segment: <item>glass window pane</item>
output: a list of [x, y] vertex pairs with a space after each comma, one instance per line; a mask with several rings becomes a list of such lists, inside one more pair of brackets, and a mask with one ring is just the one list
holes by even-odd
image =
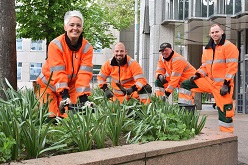
[[23, 63], [19, 62], [17, 64], [17, 80], [20, 81], [22, 80], [22, 64]]
[[33, 41], [32, 39], [31, 44], [31, 50], [36, 51], [42, 51], [42, 40]]
[[241, 0], [235, 0], [235, 13], [237, 13], [241, 12]]
[[40, 73], [41, 73], [42, 67], [42, 63], [30, 63], [30, 81], [32, 81], [36, 80]]
[[226, 3], [226, 14], [231, 15], [233, 14], [233, 1], [231, 0], [227, 0]]
[[22, 39], [18, 38], [20, 39], [16, 39], [16, 50], [22, 50]]

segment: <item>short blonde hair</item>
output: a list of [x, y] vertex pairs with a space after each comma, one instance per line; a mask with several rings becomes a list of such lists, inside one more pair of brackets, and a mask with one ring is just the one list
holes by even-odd
[[84, 20], [84, 19], [80, 11], [76, 10], [72, 10], [74, 11], [69, 11], [65, 13], [64, 20], [64, 25], [68, 25], [67, 24], [69, 21], [71, 17], [77, 17], [81, 19], [82, 23], [83, 26]]

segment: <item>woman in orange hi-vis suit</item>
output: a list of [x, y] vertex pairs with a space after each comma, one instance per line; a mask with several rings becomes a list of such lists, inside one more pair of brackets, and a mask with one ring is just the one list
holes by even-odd
[[[103, 89], [105, 93], [106, 97], [111, 98], [115, 101], [115, 100], [119, 100], [122, 103], [124, 99], [129, 100], [130, 98], [131, 97], [139, 99], [141, 102], [146, 103], [150, 103], [149, 95], [152, 93], [151, 87], [147, 82], [143, 74], [142, 68], [141, 67], [138, 62], [133, 59], [129, 56], [128, 57], [127, 52], [123, 43], [117, 43], [114, 48], [114, 57], [106, 62], [101, 68], [101, 69], [97, 77], [98, 81], [99, 88]], [[113, 92], [109, 89], [106, 81], [109, 76], [111, 76], [112, 80], [111, 84], [113, 89]]]
[[[65, 14], [64, 19], [64, 26], [65, 34], [60, 35], [52, 41], [50, 43], [48, 47], [48, 57], [45, 63], [42, 68], [42, 72], [37, 79], [37, 83], [38, 83], [40, 87], [39, 96], [44, 92], [46, 92], [40, 100], [41, 103], [49, 101], [49, 112], [51, 112], [50, 117], [54, 117], [56, 116], [63, 117], [67, 117], [66, 113], [61, 112], [59, 106], [64, 105], [76, 104], [78, 98], [82, 104], [88, 101], [88, 95], [91, 95], [90, 88], [90, 82], [92, 78], [93, 72], [93, 66], [92, 62], [93, 54], [93, 48], [88, 41], [84, 39], [82, 35], [83, 29], [83, 22], [84, 22], [82, 14], [78, 11], [74, 10], [75, 11], [69, 11]], [[47, 89], [46, 89], [51, 73], [53, 73], [51, 80]]]
[[[155, 90], [155, 94], [158, 96], [164, 96], [168, 97], [172, 93], [175, 88], [179, 87], [181, 83], [185, 80], [190, 78], [195, 73], [196, 69], [182, 56], [173, 50], [171, 44], [167, 43], [161, 43], [159, 52], [161, 52], [161, 55], [158, 62], [156, 71]], [[179, 104], [183, 104], [194, 105], [194, 93], [193, 93], [189, 90], [187, 90], [179, 88], [178, 101]]]
[[234, 77], [236, 73], [238, 68], [238, 64], [239, 52], [236, 46], [229, 41], [225, 39], [225, 35], [223, 29], [217, 23], [211, 26], [209, 33], [211, 37], [208, 44], [206, 46], [204, 51], [202, 55], [202, 64], [195, 74], [190, 79], [185, 81], [181, 84], [181, 88], [189, 90], [193, 90], [199, 92], [205, 92], [212, 93], [214, 97], [218, 111], [219, 117], [219, 125], [220, 131], [227, 132], [234, 132], [233, 120], [234, 112], [233, 102], [232, 95], [233, 97], [234, 81]]

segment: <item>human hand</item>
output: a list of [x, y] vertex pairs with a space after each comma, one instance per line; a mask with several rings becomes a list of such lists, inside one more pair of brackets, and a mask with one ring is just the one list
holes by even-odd
[[195, 73], [195, 75], [191, 76], [189, 80], [192, 84], [194, 81], [195, 80], [199, 78], [200, 78], [200, 74], [199, 73]]
[[63, 114], [65, 113], [65, 107], [71, 105], [72, 103], [70, 99], [71, 98], [64, 98], [62, 99], [64, 100], [60, 101], [59, 106], [60, 113]]
[[166, 81], [166, 76], [164, 76], [161, 74], [159, 74], [157, 79], [162, 83], [163, 86], [165, 83], [168, 83], [167, 79]]
[[107, 89], [104, 91], [106, 97], [108, 98], [112, 98], [113, 96], [113, 92], [111, 90]]
[[225, 80], [222, 87], [221, 87], [220, 91], [220, 95], [223, 96], [227, 94], [229, 92], [230, 94], [230, 85], [229, 87], [230, 81]]

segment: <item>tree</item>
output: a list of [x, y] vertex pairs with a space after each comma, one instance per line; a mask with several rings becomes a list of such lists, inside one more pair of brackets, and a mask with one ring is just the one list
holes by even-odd
[[[113, 0], [102, 1], [98, 0], [35, 0], [17, 0], [16, 13], [17, 11], [17, 22], [19, 27], [17, 30], [17, 36], [21, 38], [32, 38], [33, 40], [46, 39], [47, 45], [53, 39], [64, 32], [63, 25], [63, 17], [66, 11], [71, 10], [80, 10], [84, 17], [84, 36], [91, 44], [95, 46], [95, 49], [100, 48], [110, 48], [110, 44], [112, 44], [115, 39], [113, 35], [110, 31], [111, 27], [118, 29], [126, 28], [132, 24], [134, 19], [134, 11], [132, 15], [130, 13], [133, 9], [129, 6], [133, 3], [134, 5], [134, 0], [132, 0], [128, 3], [121, 3], [122, 6], [118, 6], [120, 3]], [[121, 14], [117, 14], [117, 10], [121, 9]], [[115, 6], [118, 7], [114, 10], [110, 6]], [[130, 5], [128, 6], [125, 9], [125, 5]], [[112, 5], [105, 5], [110, 3]], [[120, 1], [125, 2], [125, 0]]]
[[[16, 34], [15, 29], [16, 25], [15, 8], [15, 0], [1, 0], [0, 3], [0, 9], [1, 13], [0, 22], [0, 30], [1, 28], [0, 35], [0, 81], [4, 83], [5, 83], [5, 78], [7, 79], [14, 89], [17, 89], [17, 69], [16, 64], [17, 66], [16, 53]], [[2, 90], [0, 92], [0, 97], [4, 99], [4, 94]]]

